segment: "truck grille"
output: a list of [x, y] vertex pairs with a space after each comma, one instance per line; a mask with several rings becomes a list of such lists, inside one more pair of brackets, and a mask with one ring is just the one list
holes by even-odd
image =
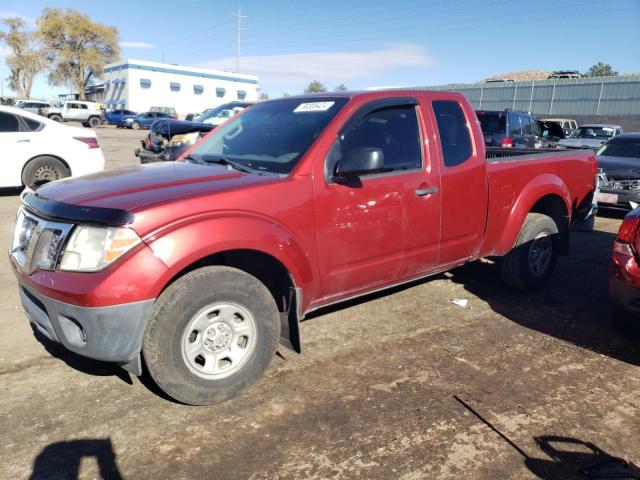
[[45, 220], [22, 209], [18, 213], [11, 249], [11, 254], [21, 269], [29, 274], [38, 269], [47, 270], [54, 270], [58, 264], [64, 243], [73, 225]]
[[618, 190], [636, 190], [640, 188], [640, 180], [613, 180], [609, 179], [607, 185], [606, 183], [605, 188], [609, 189]]

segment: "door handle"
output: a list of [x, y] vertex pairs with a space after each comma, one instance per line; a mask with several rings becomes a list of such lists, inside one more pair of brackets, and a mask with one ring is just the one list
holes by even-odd
[[416, 196], [427, 196], [437, 192], [439, 188], [435, 187], [433, 187], [429, 188], [417, 189], [415, 192]]
[[26, 143], [30, 142], [30, 139], [20, 139], [22, 140], [18, 140], [15, 142], [20, 143]]

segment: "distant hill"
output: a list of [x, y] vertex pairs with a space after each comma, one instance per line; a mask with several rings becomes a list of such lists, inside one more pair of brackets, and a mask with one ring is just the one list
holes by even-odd
[[545, 80], [554, 72], [550, 71], [533, 70], [527, 71], [511, 72], [493, 76], [485, 79], [476, 83], [484, 83], [489, 80], [510, 79], [516, 81], [526, 81], [541, 80]]

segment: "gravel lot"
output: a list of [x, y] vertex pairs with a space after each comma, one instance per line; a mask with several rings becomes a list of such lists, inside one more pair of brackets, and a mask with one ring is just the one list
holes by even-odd
[[[541, 291], [528, 296], [505, 290], [494, 263], [478, 262], [420, 283], [316, 313], [302, 324], [303, 356], [283, 350], [264, 379], [233, 401], [210, 407], [187, 407], [162, 397], [147, 378], [132, 377], [114, 366], [78, 357], [47, 341], [35, 338], [19, 305], [16, 284], [5, 259], [0, 275], [0, 385], [0, 478], [221, 479], [357, 478], [370, 479], [581, 479], [581, 469], [599, 459], [594, 452], [603, 451], [640, 465], [640, 340], [622, 336], [609, 324], [606, 275], [613, 241], [621, 216], [598, 217], [595, 232], [573, 234], [571, 256], [560, 260], [554, 279]], [[133, 149], [146, 132], [98, 129], [108, 169], [135, 163]], [[0, 244], [8, 246], [18, 198], [14, 190], [0, 196]], [[454, 395], [474, 409], [507, 438], [511, 444], [465, 408]], [[451, 304], [453, 298], [469, 299], [465, 308]]]

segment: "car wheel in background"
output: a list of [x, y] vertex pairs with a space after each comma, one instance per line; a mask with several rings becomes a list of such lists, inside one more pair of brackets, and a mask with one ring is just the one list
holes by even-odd
[[90, 117], [88, 121], [88, 126], [92, 128], [96, 128], [100, 126], [101, 124], [101, 122], [99, 118], [97, 117]]
[[42, 156], [30, 160], [23, 169], [22, 178], [23, 185], [28, 186], [37, 185], [67, 177], [70, 175], [68, 168], [57, 158], [49, 156]]
[[558, 228], [554, 220], [549, 216], [538, 213], [528, 213], [515, 247], [505, 256], [500, 259], [500, 266], [503, 279], [508, 286], [516, 290], [523, 291], [533, 290], [542, 286], [548, 279], [554, 270], [557, 259]]
[[229, 399], [258, 380], [265, 372], [275, 354], [280, 334], [280, 319], [275, 300], [266, 286], [254, 277], [238, 269], [222, 266], [200, 268], [185, 275], [169, 286], [157, 299], [152, 313], [147, 323], [142, 350], [144, 359], [152, 378], [163, 391], [180, 402], [195, 405], [213, 404]]
[[140, 124], [139, 123], [134, 121], [135, 122], [132, 122], [130, 127], [135, 130], [138, 130], [140, 128]]
[[61, 116], [59, 115], [52, 115], [48, 118], [50, 119], [57, 122], [62, 122], [63, 120]]

